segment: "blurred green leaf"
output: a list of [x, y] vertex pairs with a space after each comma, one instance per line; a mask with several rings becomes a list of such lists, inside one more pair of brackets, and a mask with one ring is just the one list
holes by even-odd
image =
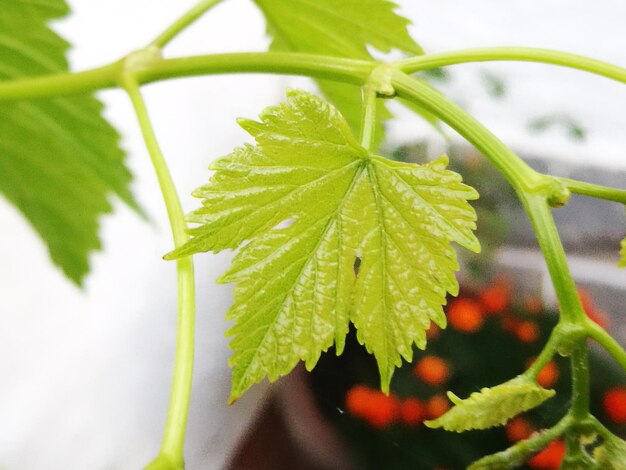
[[[111, 211], [109, 197], [115, 193], [131, 206], [136, 207], [128, 187], [132, 177], [124, 165], [124, 154], [119, 146], [119, 136], [102, 116], [102, 104], [92, 95], [65, 98], [0, 103], [0, 192], [23, 213], [47, 245], [51, 258], [71, 280], [80, 284], [89, 268], [89, 253], [101, 247], [98, 235], [98, 220], [101, 215]], [[69, 69], [65, 56], [69, 44], [47, 27], [47, 21], [65, 16], [70, 11], [63, 0], [43, 0], [37, 1], [5, 0], [0, 9], [0, 82], [32, 76], [65, 72]]]

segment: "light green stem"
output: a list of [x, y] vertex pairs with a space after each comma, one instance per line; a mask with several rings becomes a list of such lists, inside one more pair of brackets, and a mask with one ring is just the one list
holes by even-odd
[[437, 91], [422, 81], [417, 80], [402, 73], [397, 73], [393, 75], [392, 83], [399, 97], [415, 102], [458, 132], [484, 155], [503, 175], [518, 192], [538, 185], [542, 177], [525, 163], [492, 133], [460, 107], [450, 101]]
[[441, 53], [427, 54], [397, 61], [393, 63], [405, 73], [411, 73], [427, 69], [463, 63], [493, 61], [519, 61], [543, 63], [567, 67], [585, 71], [606, 77], [626, 84], [626, 69], [609, 63], [583, 56], [559, 51], [533, 48], [498, 47], [496, 48], [486, 48], [451, 51]]
[[[536, 175], [514, 154], [492, 134], [478, 122], [439, 93], [429, 87], [406, 76], [398, 75], [394, 77], [393, 83], [399, 95], [424, 107], [464, 136], [498, 168], [516, 190], [530, 220], [547, 265], [550, 276], [556, 292], [560, 311], [560, 319], [559, 324], [541, 354], [539, 360], [527, 371], [527, 375], [535, 376], [553, 355], [556, 348], [572, 355], [572, 398], [573, 402], [571, 415], [574, 422], [583, 421], [588, 416], [589, 406], [589, 379], [586, 338], [588, 320], [580, 302], [575, 285], [570, 273], [565, 254], [548, 202], [554, 198], [554, 193], [562, 190], [557, 181], [541, 178], [551, 178], [544, 175]], [[527, 451], [526, 444], [508, 450], [515, 452], [520, 451], [519, 457]], [[533, 446], [543, 442], [542, 440], [532, 440]], [[529, 183], [528, 176], [535, 177]]]
[[[362, 85], [377, 62], [299, 53], [262, 53], [235, 53], [203, 55], [172, 59], [162, 59], [145, 65], [134, 73], [135, 80], [141, 84], [183, 77], [233, 73], [266, 73], [309, 76], [316, 78], [322, 78]], [[106, 66], [81, 72], [57, 74], [0, 82], [0, 101], [40, 98], [50, 98], [80, 94], [102, 89], [115, 88], [119, 87], [119, 75], [123, 72], [125, 59]]]
[[366, 84], [361, 88], [362, 94], [362, 109], [361, 132], [361, 145], [370, 152], [374, 152], [373, 146], [375, 141], [376, 118], [377, 96], [376, 90], [371, 86]]
[[626, 352], [617, 341], [602, 328], [591, 320], [587, 320], [587, 334], [604, 348], [616, 361], [620, 365], [625, 372], [626, 370]]
[[583, 421], [589, 416], [589, 395], [590, 393], [589, 374], [588, 347], [585, 341], [581, 341], [573, 350], [571, 359], [572, 373], [572, 401], [570, 413], [576, 421]]
[[[194, 327], [195, 305], [194, 270], [192, 258], [188, 257], [177, 260], [178, 296], [178, 323], [174, 373], [169, 410], [160, 454], [151, 468], [167, 468], [184, 469], [183, 458], [184, 443], [192, 383], [194, 352]], [[124, 86], [133, 104], [152, 163], [155, 170], [167, 211], [175, 246], [179, 247], [189, 239], [182, 209], [176, 190], [151, 124], [146, 106], [137, 84], [132, 77], [125, 77]], [[166, 460], [168, 465], [163, 465]]]
[[567, 415], [551, 428], [536, 434], [528, 439], [520, 441], [511, 447], [505, 450], [483, 458], [469, 466], [467, 470], [483, 470], [488, 468], [499, 469], [506, 469], [515, 468], [521, 465], [533, 454], [539, 451], [545, 447], [551, 442], [557, 439], [567, 431], [572, 422], [572, 418]]
[[562, 332], [558, 325], [551, 333], [551, 334], [547, 342], [541, 352], [536, 359], [526, 371], [523, 375], [536, 379], [537, 376], [553, 357], [557, 351], [563, 336]]
[[560, 310], [561, 318], [573, 327], [577, 326], [583, 333], [586, 315], [578, 297], [576, 286], [570, 273], [565, 253], [553, 218], [545, 197], [538, 195], [521, 195], [521, 200], [535, 232], [539, 245], [544, 257], [556, 294]]
[[626, 190], [617, 189], [598, 185], [566, 178], [558, 178], [571, 192], [583, 195], [626, 204]]
[[155, 39], [149, 45], [162, 48], [178, 35], [182, 31], [195, 21], [211, 8], [221, 2], [223, 0], [203, 0], [189, 10]]

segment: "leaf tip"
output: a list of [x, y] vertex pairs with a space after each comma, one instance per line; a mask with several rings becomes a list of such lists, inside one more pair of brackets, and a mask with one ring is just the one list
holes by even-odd
[[390, 391], [391, 374], [388, 373], [384, 375], [381, 374], [381, 391], [387, 396], [389, 396], [390, 392]]
[[162, 256], [162, 259], [166, 261], [170, 261], [178, 259], [177, 258], [176, 250], [174, 250], [172, 251], [167, 253]]
[[427, 420], [423, 421], [423, 424], [427, 427], [431, 429], [436, 429], [441, 427], [441, 424], [440, 424], [438, 419], [434, 419], [436, 420]]
[[447, 391], [446, 395], [453, 404], [458, 405], [463, 401], [461, 398], [456, 395], [451, 391]]
[[252, 119], [246, 118], [237, 118], [237, 122], [239, 126], [249, 134], [254, 137], [262, 131], [263, 124]]
[[227, 405], [229, 405], [230, 406], [235, 404], [235, 403], [239, 398], [239, 396], [236, 396], [231, 393], [227, 401]]

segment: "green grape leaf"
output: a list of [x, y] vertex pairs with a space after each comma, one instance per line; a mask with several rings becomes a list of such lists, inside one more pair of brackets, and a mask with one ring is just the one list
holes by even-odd
[[[67, 98], [0, 103], [0, 192], [22, 212], [46, 243], [52, 260], [76, 283], [80, 283], [89, 269], [88, 254], [101, 246], [97, 235], [99, 215], [112, 211], [107, 197], [113, 192], [132, 206], [136, 207], [128, 188], [131, 177], [123, 163], [124, 155], [118, 145], [119, 135], [101, 116], [102, 104], [92, 96], [86, 95]], [[3, 81], [45, 74], [67, 72], [68, 66], [64, 56], [69, 44], [47, 27], [47, 22], [67, 14], [69, 9], [63, 0], [26, 1], [20, 0], [7, 0], [0, 9], [0, 87]]]
[[446, 169], [446, 157], [424, 165], [393, 162], [369, 153], [355, 140], [344, 117], [332, 106], [317, 96], [300, 91], [288, 91], [287, 102], [264, 110], [259, 121], [241, 120], [240, 125], [256, 139], [257, 146], [246, 145], [211, 165], [215, 173], [207, 184], [194, 193], [203, 200], [203, 207], [190, 214], [189, 221], [200, 225], [189, 230], [193, 239], [165, 257], [170, 259], [199, 252], [236, 248], [247, 240], [220, 281], [236, 283], [234, 304], [228, 315], [235, 322], [230, 331], [234, 353], [229, 364], [233, 367], [232, 400], [266, 376], [272, 381], [288, 372], [302, 359], [310, 370], [323, 352], [334, 343], [341, 354], [350, 320], [356, 325], [359, 340], [378, 360], [383, 390], [387, 390], [394, 368], [401, 365], [401, 357], [411, 361], [413, 343], [425, 348], [425, 331], [432, 321], [443, 327], [446, 321], [442, 308], [447, 291], [456, 294], [458, 287], [454, 272], [458, 267], [451, 240], [477, 252], [481, 248], [473, 234], [476, 215], [467, 201], [477, 197], [476, 191], [462, 183], [459, 175]]
[[604, 436], [604, 443], [593, 450], [593, 457], [599, 466], [599, 468], [610, 470], [621, 470], [626, 468], [626, 442], [618, 437], [613, 435]]
[[[369, 45], [383, 52], [388, 52], [395, 49], [414, 55], [422, 54], [423, 50], [408, 34], [407, 25], [411, 22], [393, 12], [397, 5], [386, 0], [255, 0], [266, 18], [268, 25], [268, 33], [272, 36], [271, 51], [292, 52], [301, 52], [359, 59], [372, 59], [367, 47]], [[324, 80], [318, 80], [321, 91], [342, 113], [355, 133], [358, 133], [361, 117], [361, 93], [358, 87], [351, 85]], [[385, 108], [384, 103], [380, 101], [377, 115], [376, 142], [380, 143], [384, 138], [383, 122], [392, 116]]]
[[618, 268], [622, 268], [626, 267], [626, 238], [621, 241], [620, 257], [620, 261], [618, 263]]
[[459, 432], [476, 429], [484, 429], [505, 424], [510, 418], [535, 407], [554, 395], [556, 391], [544, 389], [535, 382], [522, 376], [518, 377], [491, 388], [484, 388], [479, 392], [474, 392], [466, 399], [460, 399], [451, 392], [448, 392], [448, 396], [455, 406], [437, 419], [424, 422], [428, 427], [435, 428], [443, 427], [445, 430]]

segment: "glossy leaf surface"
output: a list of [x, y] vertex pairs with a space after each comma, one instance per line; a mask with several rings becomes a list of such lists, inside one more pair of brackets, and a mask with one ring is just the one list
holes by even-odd
[[284, 104], [264, 110], [260, 122], [241, 120], [240, 125], [256, 139], [257, 146], [245, 145], [212, 165], [216, 172], [208, 183], [194, 194], [202, 198], [204, 207], [190, 214], [189, 220], [198, 224], [189, 243], [167, 256], [171, 258], [201, 251], [215, 251], [237, 247], [249, 240], [240, 250], [221, 282], [235, 282], [235, 303], [228, 314], [234, 322], [232, 329], [233, 400], [266, 376], [271, 380], [287, 373], [302, 359], [311, 370], [322, 352], [335, 343], [340, 354], [350, 321], [356, 325], [359, 340], [378, 360], [383, 390], [387, 390], [395, 367], [401, 365], [401, 357], [411, 361], [413, 344], [425, 347], [425, 331], [432, 321], [443, 327], [446, 322], [442, 307], [447, 292], [457, 293], [458, 285], [453, 273], [458, 267], [451, 240], [477, 252], [479, 245], [472, 232], [475, 227], [475, 213], [466, 200], [477, 198], [475, 190], [461, 183], [461, 176], [446, 169], [446, 157], [424, 165], [396, 163], [368, 153], [354, 138], [346, 121], [335, 108], [314, 95], [293, 90]]

